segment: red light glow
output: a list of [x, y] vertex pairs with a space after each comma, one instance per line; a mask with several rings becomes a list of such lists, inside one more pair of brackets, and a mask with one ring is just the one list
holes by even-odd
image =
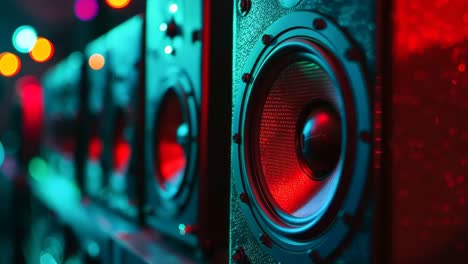
[[179, 144], [172, 142], [166, 142], [160, 142], [160, 151], [161, 155], [160, 160], [161, 164], [160, 169], [161, 177], [164, 182], [171, 182], [178, 175], [182, 174], [185, 167], [186, 161], [183, 148]]
[[19, 96], [22, 108], [23, 115], [22, 117], [24, 138], [28, 139], [37, 138], [39, 137], [42, 126], [43, 120], [43, 90], [39, 82], [36, 77], [32, 76], [25, 76], [18, 80], [16, 88]]
[[92, 137], [89, 144], [88, 155], [90, 160], [95, 161], [99, 160], [102, 154], [103, 146], [101, 140], [97, 137]]
[[183, 177], [186, 165], [186, 159], [183, 146], [177, 142], [177, 133], [179, 128], [183, 123], [183, 118], [182, 111], [179, 100], [176, 94], [171, 89], [165, 96], [161, 106], [157, 128], [158, 129], [155, 143], [156, 153], [155, 166], [158, 170], [156, 173], [156, 177], [162, 189], [167, 189], [168, 185]]
[[122, 172], [126, 170], [129, 162], [130, 161], [131, 151], [131, 146], [125, 141], [121, 140], [116, 143], [116, 144], [114, 148], [113, 160], [114, 168], [115, 171]]

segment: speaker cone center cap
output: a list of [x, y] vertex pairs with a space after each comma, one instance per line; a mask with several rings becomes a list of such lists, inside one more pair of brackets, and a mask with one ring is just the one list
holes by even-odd
[[339, 115], [329, 107], [317, 107], [305, 114], [305, 118], [300, 124], [300, 135], [299, 150], [298, 152], [301, 157], [303, 168], [310, 177], [315, 180], [322, 180], [328, 177], [333, 172], [337, 165], [340, 157], [341, 149], [341, 125]]

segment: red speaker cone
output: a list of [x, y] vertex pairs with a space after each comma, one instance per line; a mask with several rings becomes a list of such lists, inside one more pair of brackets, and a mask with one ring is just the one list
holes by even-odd
[[162, 189], [166, 189], [180, 180], [183, 176], [185, 172], [186, 162], [186, 158], [183, 143], [181, 140], [188, 132], [184, 121], [183, 114], [179, 99], [174, 91], [170, 89], [164, 97], [160, 107], [159, 117], [157, 118], [155, 148], [156, 152], [155, 159], [156, 177], [159, 184]]
[[124, 172], [127, 168], [129, 164], [131, 155], [131, 147], [129, 143], [125, 137], [125, 120], [123, 112], [119, 111], [116, 118], [116, 122], [114, 138], [113, 143], [113, 167], [114, 171], [119, 172]]
[[291, 63], [275, 74], [269, 72], [264, 74], [266, 80], [261, 83], [263, 96], [258, 97], [265, 101], [259, 104], [262, 108], [256, 110], [259, 120], [252, 123], [260, 125], [254, 130], [253, 145], [257, 145], [253, 160], [259, 160], [260, 183], [264, 190], [262, 191], [275, 211], [279, 211], [295, 217], [308, 217], [322, 212], [332, 200], [338, 177], [333, 177], [335, 170], [338, 166], [341, 152], [341, 125], [340, 117], [337, 111], [333, 93], [335, 85], [328, 73], [317, 64], [312, 61], [303, 60]]

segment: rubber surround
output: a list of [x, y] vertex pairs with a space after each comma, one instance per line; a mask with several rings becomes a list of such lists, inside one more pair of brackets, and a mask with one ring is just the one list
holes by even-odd
[[[274, 23], [264, 33], [272, 38], [268, 46], [263, 43], [260, 36], [248, 58], [243, 72], [251, 75], [245, 85], [239, 85], [237, 95], [234, 99], [233, 135], [239, 134], [241, 141], [232, 148], [233, 178], [237, 192], [246, 194], [249, 202], [243, 203], [241, 207], [253, 236], [266, 235], [272, 243], [263, 243], [262, 248], [279, 261], [289, 263], [294, 260], [309, 263], [312, 255], [319, 259], [327, 259], [337, 250], [352, 230], [348, 220], [356, 218], [367, 180], [371, 154], [371, 145], [359, 137], [360, 133], [371, 131], [371, 110], [366, 79], [361, 63], [348, 57], [346, 53], [354, 47], [344, 33], [328, 19], [316, 13], [303, 11], [292, 13], [281, 18]], [[313, 219], [290, 219], [273, 214], [261, 195], [256, 190], [255, 174], [252, 165], [249, 142], [249, 112], [251, 108], [251, 95], [255, 93], [263, 72], [278, 58], [284, 58], [303, 52], [315, 58], [314, 62], [319, 64], [335, 77], [339, 92], [343, 98], [346, 126], [342, 128], [346, 135], [346, 142], [343, 142], [344, 154], [339, 184], [332, 202], [323, 214]], [[327, 24], [324, 29], [314, 29], [312, 21], [319, 18]]]

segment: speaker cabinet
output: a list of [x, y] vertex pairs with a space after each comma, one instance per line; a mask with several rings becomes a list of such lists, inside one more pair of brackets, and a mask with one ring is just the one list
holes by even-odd
[[202, 250], [208, 254], [213, 251], [226, 252], [228, 232], [228, 202], [229, 148], [224, 142], [229, 139], [230, 113], [230, 61], [231, 33], [230, 28], [225, 26], [231, 24], [231, 4], [217, 1], [170, 1], [150, 0], [147, 6], [147, 67], [145, 157], [145, 217], [147, 224], [166, 235], [181, 241], [186, 245]]
[[[98, 192], [101, 199], [105, 201], [107, 205], [132, 217], [137, 217], [137, 195], [138, 173], [136, 163], [141, 157], [140, 144], [137, 144], [139, 133], [143, 128], [138, 122], [139, 117], [142, 113], [139, 106], [140, 102], [143, 98], [141, 93], [144, 88], [144, 74], [142, 70], [143, 30], [143, 16], [136, 16], [114, 28], [88, 47], [87, 55], [90, 63], [88, 71], [90, 76], [89, 97], [89, 119], [91, 124], [88, 134], [89, 141], [88, 146], [89, 159], [87, 175], [92, 192]], [[103, 56], [105, 66], [95, 70], [92, 61], [94, 56]], [[101, 175], [96, 175], [99, 170]]]
[[[83, 161], [80, 150], [84, 137], [79, 125], [83, 120], [82, 106], [83, 72], [83, 67], [84, 61], [83, 54], [79, 52], [74, 52], [44, 75], [42, 82], [44, 89], [45, 128], [42, 143], [42, 151], [43, 155], [48, 162], [52, 172], [60, 176], [81, 184], [80, 178], [78, 177], [80, 168]], [[30, 92], [27, 96], [33, 96]], [[39, 111], [35, 114], [40, 115]]]
[[105, 110], [111, 96], [110, 89], [110, 70], [109, 64], [106, 59], [110, 54], [107, 42], [107, 36], [104, 35], [89, 43], [85, 49], [85, 57], [89, 62], [92, 56], [97, 56], [102, 59], [103, 64], [98, 65], [92, 68], [88, 65], [86, 67], [86, 85], [85, 100], [86, 125], [83, 125], [81, 129], [85, 132], [86, 136], [86, 156], [83, 173], [84, 183], [84, 193], [87, 195], [97, 199], [105, 197], [104, 187], [108, 184], [106, 184], [104, 175], [109, 173], [107, 164], [109, 163], [106, 159], [109, 155], [104, 155], [104, 141], [108, 139], [104, 136], [110, 134], [105, 130], [108, 126], [108, 120], [104, 118], [105, 114]]
[[234, 16], [233, 97], [231, 207], [231, 238], [230, 251], [232, 263], [453, 263], [466, 262], [467, 214], [464, 202], [466, 197], [464, 175], [467, 125], [455, 117], [457, 112], [466, 111], [466, 70], [466, 29], [458, 29], [458, 22], [464, 15], [461, 1], [391, 1], [357, 0], [352, 1], [280, 0], [255, 1], [243, 0], [238, 2]]

